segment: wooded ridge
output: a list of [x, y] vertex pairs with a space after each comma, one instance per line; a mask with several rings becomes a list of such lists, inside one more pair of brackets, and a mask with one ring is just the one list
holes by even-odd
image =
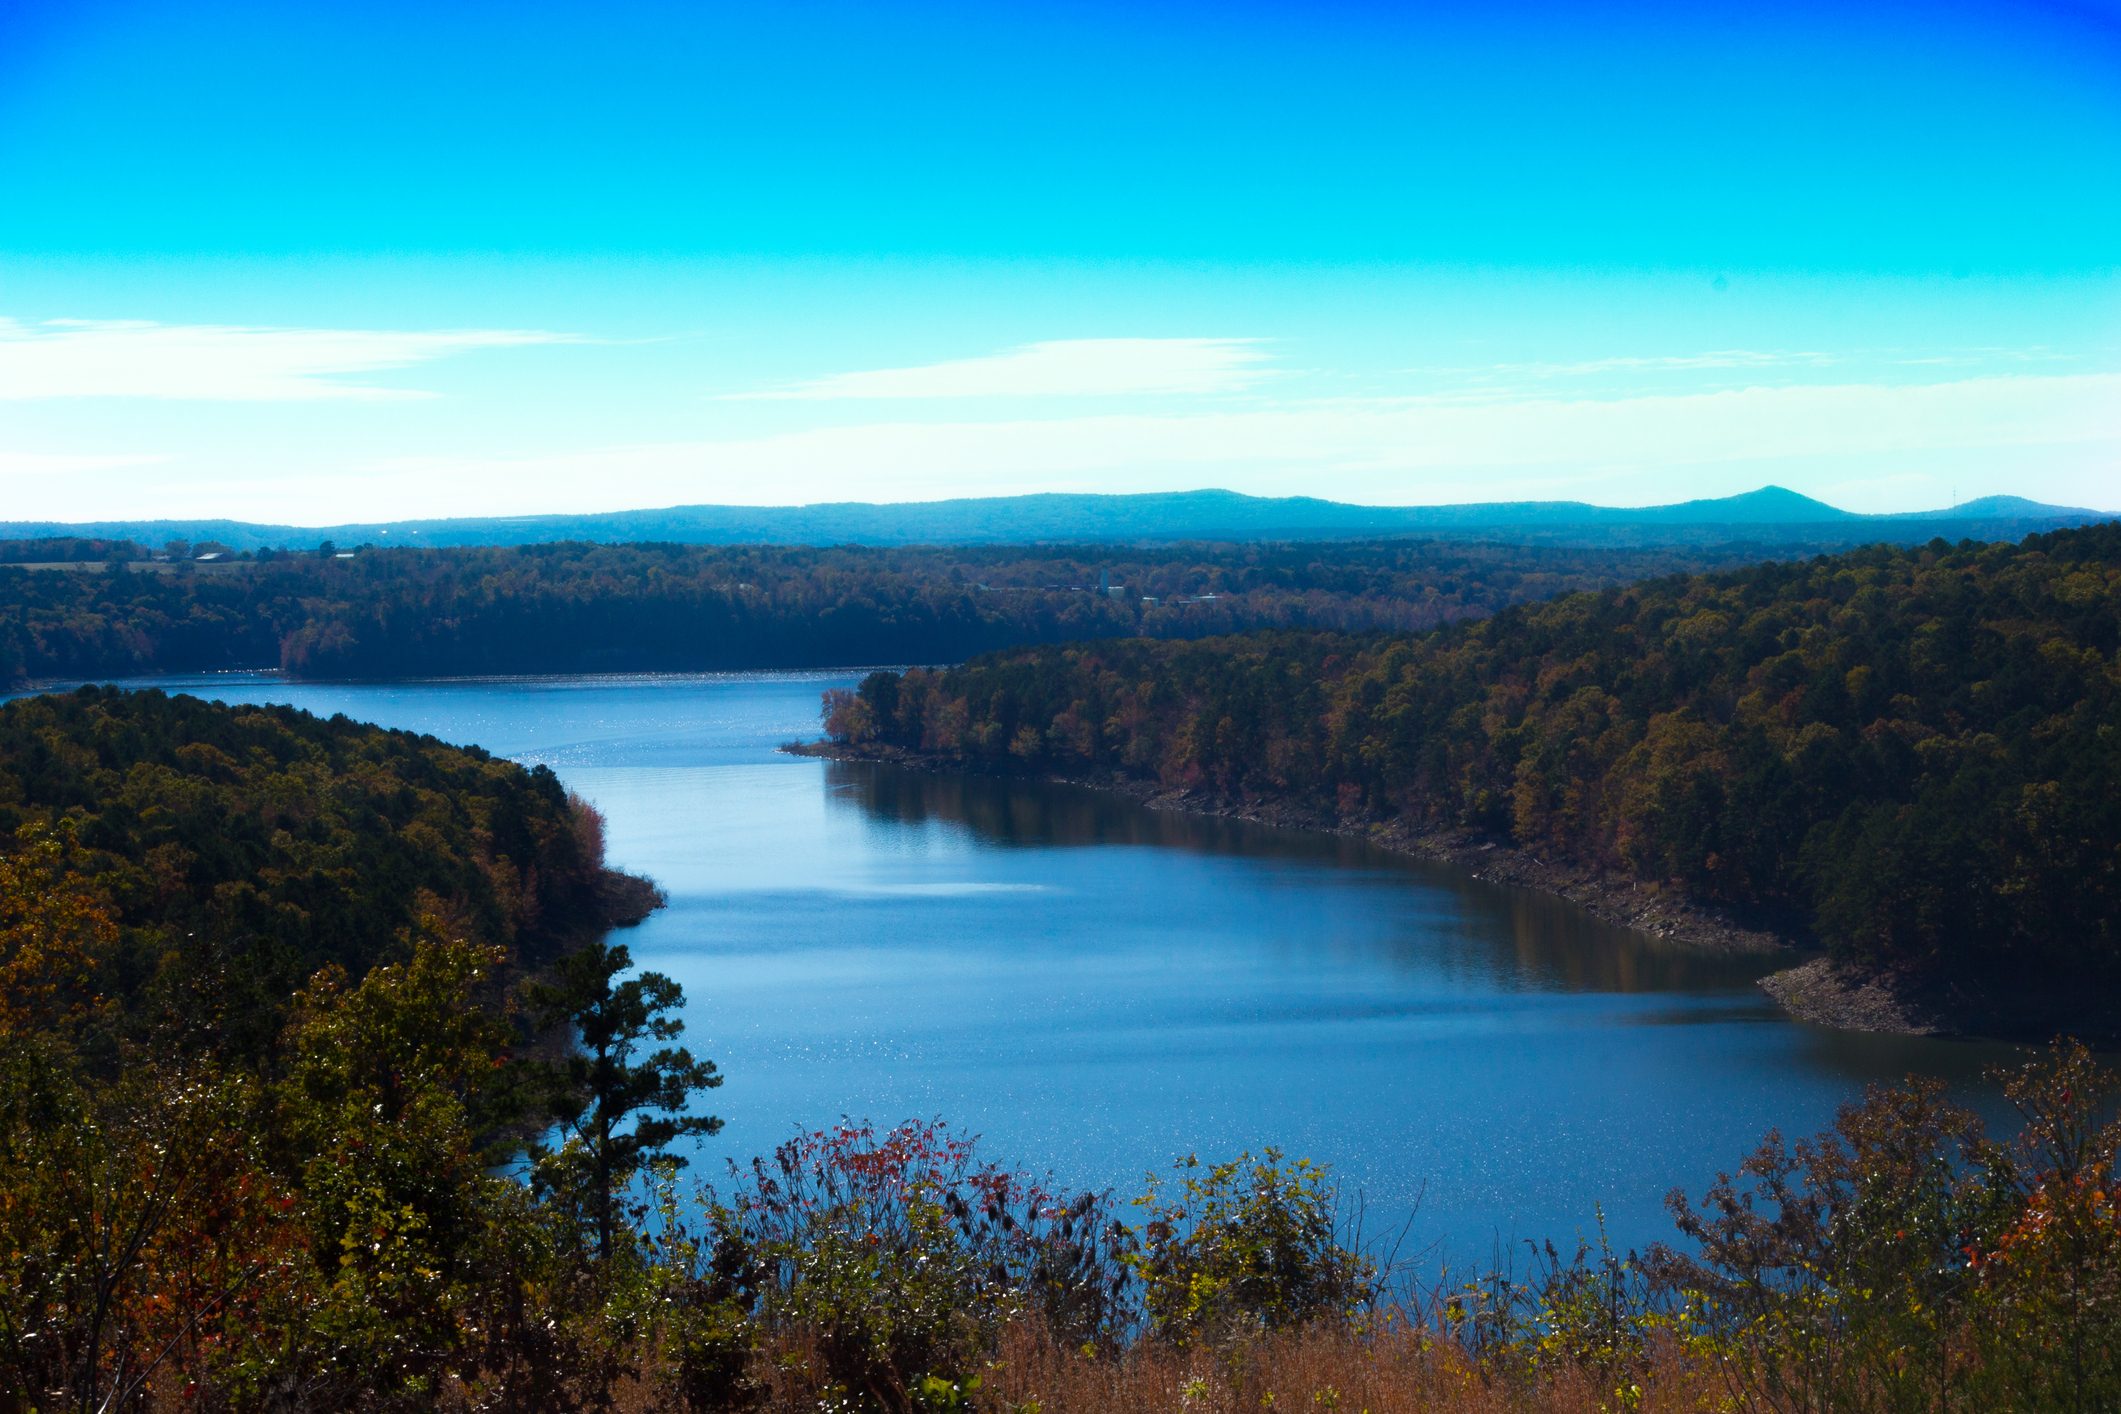
[[1178, 644], [1130, 640], [1005, 651], [956, 668], [875, 674], [827, 704], [831, 735], [1016, 770], [1065, 774], [1102, 769], [1237, 800], [1289, 800], [1345, 820], [1403, 820], [1456, 827], [1653, 882], [1693, 899], [1742, 911], [1960, 1005], [1977, 1025], [2009, 1008], [2031, 1030], [2056, 1017], [2108, 1030], [2121, 950], [2121, 527], [2096, 527], [2032, 537], [2022, 543], [1884, 547], [1565, 596], [1421, 636], [1265, 633]]

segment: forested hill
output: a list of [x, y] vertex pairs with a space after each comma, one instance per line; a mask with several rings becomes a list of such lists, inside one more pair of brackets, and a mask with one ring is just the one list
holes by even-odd
[[[278, 1034], [298, 987], [329, 965], [357, 979], [377, 962], [403, 960], [415, 935], [430, 932], [502, 949], [505, 957], [534, 966], [602, 928], [608, 903], [599, 824], [543, 767], [532, 770], [425, 737], [277, 707], [226, 707], [182, 696], [91, 688], [0, 705], [0, 994], [89, 1017], [99, 1035], [253, 1058]], [[8, 911], [35, 904], [51, 913], [65, 895], [67, 927], [31, 929]], [[59, 1030], [56, 1014], [40, 1026], [18, 1017], [23, 1030]]]
[[162, 671], [273, 667], [307, 677], [380, 677], [496, 673], [739, 669], [953, 661], [1014, 644], [1125, 635], [1195, 637], [1261, 627], [1418, 630], [1513, 603], [1753, 556], [1754, 551], [1578, 550], [1411, 542], [1280, 546], [1215, 545], [1118, 552], [1096, 547], [899, 550], [560, 544], [505, 549], [371, 550], [140, 564], [93, 541], [33, 543], [42, 569], [0, 565], [0, 681], [90, 679]]
[[1481, 832], [1763, 914], [1823, 939], [1846, 958], [1960, 989], [2050, 987], [2091, 1006], [2114, 1005], [2121, 958], [2121, 526], [2036, 535], [2021, 544], [1881, 548], [1562, 597], [1421, 637], [1267, 634], [1182, 644], [1132, 641], [1011, 651], [947, 670], [872, 675], [827, 723], [837, 737], [1031, 770], [1071, 773], [1103, 768], [1238, 799], [1290, 800], [1350, 820], [1404, 817]]

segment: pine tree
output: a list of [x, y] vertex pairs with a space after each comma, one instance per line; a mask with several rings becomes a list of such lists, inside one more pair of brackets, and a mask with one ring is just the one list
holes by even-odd
[[616, 982], [633, 964], [627, 947], [596, 942], [562, 958], [553, 970], [553, 979], [530, 988], [530, 1001], [545, 1026], [572, 1028], [577, 1045], [566, 1058], [543, 1066], [544, 1100], [565, 1138], [558, 1149], [534, 1149], [538, 1186], [573, 1208], [594, 1235], [597, 1257], [609, 1258], [616, 1239], [624, 1189], [647, 1163], [659, 1159], [682, 1166], [684, 1158], [666, 1152], [681, 1137], [712, 1135], [722, 1127], [720, 1118], [685, 1114], [693, 1092], [722, 1084], [713, 1062], [695, 1059], [682, 1045], [645, 1050], [648, 1043], [672, 1041], [683, 1032], [683, 1022], [672, 1014], [683, 1005], [683, 991], [672, 978], [650, 971]]

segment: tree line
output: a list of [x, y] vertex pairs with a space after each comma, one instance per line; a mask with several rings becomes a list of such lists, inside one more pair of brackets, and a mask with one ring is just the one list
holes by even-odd
[[[152, 565], [100, 542], [0, 543], [0, 684], [225, 669], [276, 669], [311, 679], [610, 671], [691, 671], [953, 661], [1016, 644], [1132, 636], [1185, 639], [1266, 627], [1416, 631], [1531, 599], [1709, 564], [1736, 563], [1756, 550], [1590, 550], [1415, 542], [1338, 545], [905, 549], [556, 544], [508, 548], [244, 553], [210, 565], [183, 558]], [[91, 562], [95, 568], [22, 568], [10, 558]]]
[[1048, 772], [1107, 771], [1236, 800], [1287, 800], [1339, 821], [1406, 819], [1483, 834], [1642, 878], [1819, 938], [1845, 957], [1968, 992], [2040, 990], [2081, 1011], [2121, 978], [2121, 527], [2105, 526], [2034, 536], [2021, 543], [1885, 547], [1569, 595], [1422, 636], [1265, 633], [1181, 644], [1125, 641], [1012, 650], [948, 669], [876, 674], [826, 705], [832, 735], [976, 764]]

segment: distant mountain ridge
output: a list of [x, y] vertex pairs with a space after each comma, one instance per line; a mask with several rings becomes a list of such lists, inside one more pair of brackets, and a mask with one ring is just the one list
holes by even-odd
[[1646, 544], [1728, 541], [1836, 544], [1952, 538], [2000, 538], [2117, 518], [2117, 513], [2036, 503], [2013, 495], [1988, 496], [1936, 511], [1875, 515], [1850, 512], [1782, 487], [1769, 486], [1739, 495], [1648, 507], [1607, 507], [1572, 501], [1475, 503], [1437, 506], [1366, 506], [1307, 497], [1263, 498], [1222, 490], [1116, 495], [1058, 493], [906, 503], [832, 503], [779, 507], [702, 505], [588, 514], [417, 520], [302, 527], [223, 520], [145, 520], [78, 523], [0, 521], [0, 539], [72, 536], [127, 538], [155, 546], [174, 539], [217, 542], [233, 549], [306, 548], [328, 539], [340, 545], [499, 546], [565, 541], [714, 544], [871, 545], [1313, 540], [1405, 536], [1526, 539], [1562, 544]]

